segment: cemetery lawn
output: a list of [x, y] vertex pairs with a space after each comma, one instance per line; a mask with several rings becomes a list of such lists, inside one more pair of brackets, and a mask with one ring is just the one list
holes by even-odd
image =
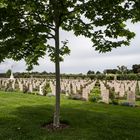
[[72, 100], [69, 100], [62, 96], [61, 105], [61, 120], [68, 122], [70, 126], [66, 129], [58, 132], [49, 132], [48, 130], [41, 127], [42, 124], [50, 121], [53, 115], [55, 97], [47, 97], [18, 93], [10, 93], [0, 92], [0, 140], [140, 140], [140, 108], [138, 107], [133, 108], [133, 107], [118, 106], [112, 105], [99, 104], [88, 102]]

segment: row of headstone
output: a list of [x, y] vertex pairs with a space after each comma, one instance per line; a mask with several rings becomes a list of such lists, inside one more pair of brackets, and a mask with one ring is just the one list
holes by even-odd
[[78, 94], [85, 97], [83, 97], [83, 98], [87, 100], [87, 96], [86, 98], [85, 95], [85, 94], [90, 92], [90, 90], [91, 90], [89, 85], [91, 85], [93, 81], [91, 80], [76, 80], [70, 79], [72, 80], [64, 79], [62, 80], [61, 81], [61, 92], [66, 94], [66, 96]]
[[39, 86], [46, 80], [42, 79], [31, 79], [33, 80], [29, 79], [20, 79], [22, 78], [18, 79], [13, 79], [1, 78], [0, 81], [0, 89], [7, 88], [9, 88], [9, 85], [10, 87], [11, 85], [10, 89], [11, 88], [14, 90], [18, 90], [22, 92], [23, 92], [26, 87], [27, 91], [32, 93], [32, 92], [36, 90], [37, 91], [39, 91]]
[[123, 97], [128, 94], [127, 93], [131, 88], [131, 91], [135, 92], [136, 85], [136, 81], [119, 81], [115, 80], [113, 81], [109, 81], [108, 80], [107, 85], [110, 85], [108, 86], [115, 89], [115, 93], [119, 94], [119, 97]]
[[[5, 87], [12, 86], [10, 87], [14, 90], [18, 90], [22, 92], [23, 92], [25, 88], [26, 88], [28, 92], [38, 92], [38, 94], [43, 95], [44, 95], [44, 90], [46, 83], [50, 83], [49, 84], [51, 90], [51, 94], [54, 95], [55, 95], [55, 86], [56, 84], [54, 78], [53, 80], [37, 78], [21, 78], [15, 79], [0, 78], [0, 89], [2, 89]], [[61, 82], [61, 92], [68, 96], [72, 94], [79, 94], [83, 98], [88, 101], [88, 97], [95, 84], [96, 81], [95, 80], [91, 80], [85, 79], [87, 80], [77, 79], [62, 79]], [[119, 95], [119, 97], [122, 97], [127, 96], [127, 99], [129, 103], [134, 102], [135, 98], [135, 93], [136, 85], [137, 81], [120, 81], [114, 80], [112, 81], [107, 81], [107, 85], [115, 89], [115, 93]], [[109, 103], [109, 91], [106, 87], [105, 85], [105, 81], [100, 81], [100, 86], [102, 102]], [[140, 89], [140, 81], [138, 81], [139, 91]]]
[[[0, 88], [3, 87], [7, 87], [10, 81], [12, 84], [13, 91], [14, 90], [18, 90], [22, 92], [24, 92], [25, 89], [29, 92], [31, 93], [35, 91], [39, 93], [40, 95], [44, 95], [43, 90], [45, 87], [46, 83], [49, 83], [51, 90], [53, 95], [55, 95], [55, 80], [50, 80], [34, 78], [26, 78], [10, 79], [11, 80], [7, 79], [3, 78], [4, 79], [0, 79]], [[71, 79], [72, 80], [67, 79], [63, 79], [62, 81], [61, 79], [61, 92], [63, 92], [68, 96], [72, 94], [81, 94], [81, 96], [87, 100], [88, 97], [87, 96], [90, 92], [90, 91], [93, 87], [95, 83], [95, 81], [89, 80], [85, 80], [77, 79], [79, 80]]]
[[136, 95], [135, 93], [136, 85], [137, 81], [120, 81], [114, 80], [116, 81], [108, 81], [107, 84], [108, 86], [115, 89], [116, 94], [119, 94], [119, 97], [125, 97], [126, 94], [127, 97], [127, 101], [131, 106], [135, 106]]

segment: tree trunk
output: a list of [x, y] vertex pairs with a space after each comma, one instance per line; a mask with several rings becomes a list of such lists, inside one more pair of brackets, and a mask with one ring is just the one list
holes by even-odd
[[55, 30], [55, 67], [56, 81], [56, 91], [55, 89], [56, 93], [56, 97], [55, 106], [54, 118], [53, 122], [53, 126], [58, 127], [59, 127], [60, 123], [60, 118], [59, 120], [60, 112], [60, 69], [59, 54], [59, 25], [58, 27], [56, 23]]

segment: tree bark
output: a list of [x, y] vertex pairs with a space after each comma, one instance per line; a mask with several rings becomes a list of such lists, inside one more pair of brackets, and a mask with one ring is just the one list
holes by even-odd
[[53, 125], [55, 127], [59, 127], [60, 123], [60, 117], [59, 119], [60, 113], [60, 68], [59, 55], [60, 51], [59, 53], [59, 27], [56, 22], [55, 29], [55, 72], [56, 76], [55, 74], [56, 78], [56, 90], [55, 88], [56, 93], [55, 108], [54, 116]]

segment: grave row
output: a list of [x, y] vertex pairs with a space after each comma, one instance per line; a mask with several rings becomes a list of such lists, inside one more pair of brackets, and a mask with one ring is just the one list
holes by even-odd
[[[32, 93], [36, 93], [40, 95], [44, 95], [49, 94], [55, 96], [55, 87], [56, 83], [54, 79], [28, 78], [9, 79], [7, 78], [0, 78], [0, 90], [11, 91], [16, 91]], [[102, 101], [108, 104], [109, 102], [109, 88], [115, 89], [114, 90], [116, 99], [118, 97], [127, 97], [127, 101], [131, 103], [131, 104], [135, 104], [136, 93], [135, 95], [136, 86], [138, 85], [140, 91], [140, 82], [139, 80], [137, 84], [137, 81], [121, 81], [114, 80], [110, 81], [99, 81], [100, 85], [101, 97]], [[65, 94], [66, 96], [77, 95], [77, 94], [81, 96], [83, 99], [88, 100], [91, 91], [94, 87], [96, 82], [96, 80], [92, 80], [86, 79], [87, 80], [77, 79], [61, 79], [61, 93]]]
[[[47, 88], [51, 88], [50, 89], [50, 93], [48, 93], [46, 94], [55, 95], [55, 87], [56, 83], [55, 80], [45, 79], [31, 78], [33, 79], [24, 78], [14, 79], [0, 78], [0, 88], [1, 90], [10, 91], [18, 91], [25, 92], [25, 91], [29, 93], [33, 93], [35, 92], [40, 95], [45, 95], [45, 91], [47, 91]], [[63, 93], [67, 96], [79, 94], [83, 99], [88, 100], [88, 96], [93, 88], [96, 82], [95, 80], [88, 80], [90, 79], [85, 80], [77, 79], [79, 80], [71, 79], [62, 79], [61, 82], [61, 93]], [[46, 85], [50, 85], [47, 87], [46, 86]]]
[[139, 93], [140, 91], [140, 81], [120, 81], [115, 80], [111, 81], [100, 81], [100, 85], [101, 95], [102, 101], [106, 103], [109, 103], [109, 89], [110, 89], [114, 90], [115, 96], [115, 98], [122, 98], [126, 97], [127, 98], [127, 102], [131, 105], [133, 106], [135, 105], [136, 95], [137, 97], [136, 92], [136, 87], [138, 84]]

